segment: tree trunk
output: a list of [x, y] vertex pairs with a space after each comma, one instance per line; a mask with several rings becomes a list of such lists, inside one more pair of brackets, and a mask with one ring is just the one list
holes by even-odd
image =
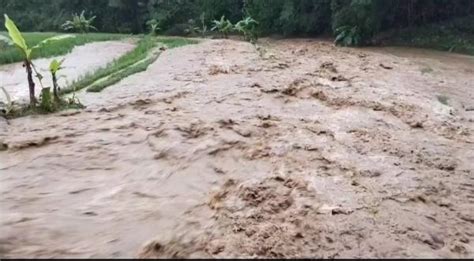
[[29, 92], [30, 98], [30, 104], [33, 108], [36, 104], [35, 91], [35, 84], [33, 80], [33, 75], [31, 62], [27, 60], [25, 61], [25, 65], [28, 77]]
[[54, 101], [57, 103], [59, 103], [60, 100], [58, 91], [58, 87], [57, 78], [55, 73], [52, 74], [53, 84], [53, 89]]

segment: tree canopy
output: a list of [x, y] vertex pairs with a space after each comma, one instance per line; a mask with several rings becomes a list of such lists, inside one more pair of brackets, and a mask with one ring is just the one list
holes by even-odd
[[6, 13], [15, 20], [23, 30], [34, 31], [60, 31], [60, 25], [74, 13], [79, 13], [85, 9], [87, 15], [97, 15], [95, 25], [101, 32], [140, 33], [147, 31], [147, 21], [154, 19], [159, 22], [159, 26], [165, 33], [174, 34], [183, 34], [188, 24], [198, 21], [202, 18], [208, 24], [224, 15], [233, 23], [249, 14], [259, 22], [259, 30], [261, 34], [303, 35], [310, 36], [333, 33], [340, 27], [356, 28], [362, 39], [369, 39], [379, 32], [392, 29], [397, 29], [455, 18], [474, 14], [474, 1], [470, 0], [313, 0], [56, 0], [52, 1], [36, 0], [0, 0], [0, 13]]

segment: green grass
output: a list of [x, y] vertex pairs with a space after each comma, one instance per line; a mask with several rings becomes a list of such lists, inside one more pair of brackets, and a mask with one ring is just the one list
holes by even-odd
[[[47, 58], [67, 54], [76, 46], [83, 45], [87, 43], [93, 42], [122, 39], [128, 35], [98, 33], [92, 33], [90, 34], [73, 34], [77, 37], [64, 39], [59, 41], [52, 42], [34, 51], [32, 55], [33, 59], [42, 58]], [[7, 46], [0, 44], [0, 65], [18, 62], [22, 61], [22, 57], [21, 54], [15, 46]], [[58, 33], [22, 33], [28, 45], [31, 47], [48, 38], [59, 35]], [[0, 32], [0, 34], [7, 36], [7, 32]]]
[[73, 92], [88, 87], [87, 92], [99, 92], [111, 85], [112, 85], [129, 76], [146, 70], [150, 64], [156, 60], [158, 56], [150, 57], [149, 56], [150, 51], [160, 43], [166, 45], [169, 49], [196, 43], [198, 41], [184, 38], [170, 37], [162, 37], [158, 38], [150, 36], [146, 36], [141, 39], [135, 49], [109, 64], [105, 67], [83, 77], [62, 91], [63, 94]]
[[123, 79], [137, 73], [142, 72], [147, 70], [148, 66], [155, 62], [159, 55], [157, 55], [154, 57], [149, 58], [144, 61], [137, 64], [129, 67], [117, 73], [112, 75], [104, 80], [92, 85], [92, 86], [87, 89], [87, 92], [100, 92], [106, 88], [119, 82]]
[[118, 72], [142, 60], [146, 59], [149, 52], [151, 50], [156, 46], [157, 42], [155, 38], [148, 36], [146, 36], [140, 40], [135, 48], [131, 51], [125, 54], [125, 55], [110, 63], [105, 67], [98, 70], [92, 73], [87, 74], [76, 81], [66, 88], [62, 90], [63, 94], [72, 92], [80, 90], [89, 86], [101, 79], [108, 76]]
[[469, 16], [467, 17], [459, 18], [448, 21], [400, 30], [393, 33], [388, 41], [385, 45], [407, 46], [414, 47], [427, 48], [445, 51], [474, 55], [474, 16]]
[[168, 49], [171, 49], [187, 45], [191, 44], [195, 44], [199, 41], [196, 40], [178, 37], [159, 37], [158, 36], [157, 41], [167, 46]]

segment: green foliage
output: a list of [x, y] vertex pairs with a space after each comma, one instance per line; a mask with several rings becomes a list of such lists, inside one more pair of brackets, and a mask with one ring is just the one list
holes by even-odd
[[[55, 33], [24, 33], [23, 36], [29, 46], [33, 45], [37, 46], [31, 54], [31, 59], [42, 58], [47, 58], [67, 54], [76, 46], [83, 45], [87, 43], [100, 41], [117, 40], [125, 37], [125, 35], [111, 34], [92, 34], [70, 35], [68, 37], [60, 36]], [[0, 65], [23, 61], [24, 57], [15, 46], [6, 45], [1, 49], [0, 56]]]
[[171, 49], [176, 48], [187, 45], [194, 44], [198, 43], [198, 41], [191, 39], [184, 38], [178, 37], [159, 37], [157, 40], [159, 43], [164, 44], [167, 48]]
[[149, 0], [146, 4], [146, 11], [148, 14], [149, 19], [156, 19], [159, 23], [162, 29], [165, 34], [180, 35], [184, 35], [186, 29], [189, 29], [187, 24], [189, 20], [197, 16], [197, 10], [196, 6], [193, 1], [185, 0]]
[[50, 64], [49, 68], [51, 73], [54, 74], [56, 74], [61, 68], [62, 70], [62, 65], [65, 60], [66, 59], [63, 59], [59, 61], [55, 59], [50, 63]]
[[50, 65], [49, 67], [52, 78], [53, 86], [53, 92], [55, 101], [58, 102], [60, 101], [59, 92], [59, 86], [57, 80], [57, 73], [62, 69], [62, 65], [65, 60], [66, 59], [61, 59], [63, 60], [59, 61], [55, 59], [50, 63]]
[[92, 25], [94, 21], [96, 18], [96, 16], [91, 16], [93, 17], [87, 18], [85, 16], [85, 10], [83, 10], [80, 15], [74, 14], [73, 15], [72, 20], [67, 21], [61, 26], [63, 30], [68, 31], [73, 31], [81, 33], [88, 33], [91, 29], [97, 31], [97, 28]]
[[349, 46], [357, 46], [361, 44], [361, 33], [358, 26], [352, 26], [354, 27], [348, 26], [341, 26], [343, 27], [336, 29], [337, 38], [336, 36], [335, 43], [336, 45]]
[[195, 0], [195, 9], [197, 12], [195, 16], [200, 16], [205, 12], [204, 23], [209, 25], [215, 20], [219, 20], [223, 15], [231, 21], [236, 21], [242, 18], [242, 11], [244, 4], [244, 0]]
[[55, 111], [55, 105], [52, 98], [51, 92], [51, 88], [47, 87], [46, 88], [42, 88], [40, 96], [40, 109], [46, 112], [51, 112]]
[[228, 38], [229, 33], [233, 32], [234, 30], [234, 26], [230, 20], [226, 19], [224, 15], [223, 15], [220, 20], [215, 20], [211, 23], [213, 23], [213, 27], [210, 29], [213, 31], [217, 31], [221, 34], [223, 38]]
[[151, 57], [137, 64], [131, 66], [115, 74], [111, 75], [102, 81], [99, 82], [87, 88], [87, 92], [100, 92], [106, 88], [121, 81], [123, 79], [137, 73], [141, 72], [146, 71], [149, 66], [150, 65], [154, 62], [155, 62], [159, 55], [155, 55], [157, 56]]
[[25, 40], [25, 39], [12, 20], [9, 19], [7, 15], [5, 15], [6, 23], [5, 21], [5, 26], [7, 29], [10, 37], [12, 41], [21, 52], [21, 60], [25, 60], [32, 61], [32, 54], [34, 50], [40, 49], [54, 42], [70, 38], [76, 37], [72, 35], [60, 35], [47, 38], [41, 41], [37, 44], [31, 48], [29, 48]]
[[146, 23], [150, 30], [150, 34], [154, 35], [158, 34], [159, 31], [161, 31], [160, 25], [158, 21], [155, 19], [150, 19], [152, 20], [148, 20], [147, 23]]
[[394, 30], [386, 34], [384, 38], [377, 38], [377, 44], [384, 45], [411, 46], [415, 47], [428, 48], [445, 51], [474, 55], [474, 16], [466, 16], [468, 17], [459, 18], [444, 22], [438, 23], [427, 24], [419, 26], [407, 28], [399, 30]]
[[364, 44], [374, 36], [378, 32], [381, 25], [381, 21], [378, 17], [378, 12], [379, 2], [372, 0], [353, 0], [344, 2], [350, 2], [340, 6], [337, 5], [337, 1], [333, 2], [333, 11], [334, 15], [333, 20], [333, 29], [336, 35], [336, 43], [346, 46], [356, 46]]
[[[159, 57], [159, 54], [153, 54], [153, 55], [135, 63], [121, 70], [115, 72], [102, 78], [95, 81], [87, 88], [87, 92], [100, 92], [106, 88], [121, 81], [123, 79], [137, 73], [141, 72], [146, 71], [149, 66]], [[159, 38], [154, 41], [156, 41], [170, 49], [190, 44], [194, 44], [198, 42], [184, 38]]]
[[195, 36], [196, 35], [200, 35], [204, 38], [208, 33], [209, 31], [207, 21], [207, 16], [205, 12], [203, 12], [199, 17], [199, 23], [194, 19], [189, 19], [184, 32], [189, 35]]
[[199, 21], [200, 19], [201, 27], [199, 30], [199, 31], [203, 37], [204, 36], [208, 33], [208, 27], [206, 23], [206, 14], [204, 11], [200, 16]]
[[4, 16], [5, 18], [5, 27], [7, 30], [11, 40], [20, 50], [22, 52], [24, 59], [30, 59], [31, 51], [31, 50], [27, 45], [25, 40], [21, 33], [13, 21], [5, 14]]
[[330, 4], [332, 0], [249, 0], [245, 0], [245, 13], [259, 21], [259, 30], [264, 34], [274, 34], [272, 33], [287, 35], [315, 35], [327, 32], [331, 30], [331, 13]]
[[36, 75], [42, 87], [42, 75], [38, 73], [32, 61], [31, 55], [33, 51], [58, 40], [59, 40], [71, 37], [67, 35], [62, 36], [58, 36], [45, 39], [33, 47], [29, 48], [24, 38], [19, 30], [13, 21], [5, 14], [5, 26], [7, 30], [12, 41], [20, 51], [22, 59], [26, 68], [30, 99], [30, 105], [34, 108], [36, 103], [35, 90], [35, 84], [33, 80], [33, 69]]
[[257, 41], [258, 39], [257, 30], [258, 22], [248, 15], [247, 17], [240, 21], [235, 25], [235, 30], [243, 34], [245, 39], [245, 40], [249, 41], [253, 43]]
[[[52, 1], [36, 0], [0, 0], [3, 12], [10, 14], [21, 28], [31, 31], [56, 31], [61, 23], [66, 20], [73, 14], [86, 9], [95, 14], [100, 14], [93, 23], [102, 32], [139, 33], [149, 32], [150, 28], [146, 21], [155, 19], [158, 23], [162, 33], [175, 35], [196, 34], [205, 35], [214, 20], [219, 20], [224, 14], [233, 24], [243, 17], [250, 16], [259, 22], [258, 35], [280, 34], [286, 36], [314, 36], [322, 34], [338, 34], [337, 30], [344, 27], [357, 28], [360, 39], [360, 45], [371, 44], [380, 33], [395, 30], [420, 27], [433, 23], [437, 24], [474, 14], [474, 1], [470, 0], [280, 0], [56, 0]], [[449, 35], [449, 39], [445, 44], [452, 44], [453, 51], [464, 50], [469, 41], [454, 43], [454, 33]], [[469, 21], [463, 21], [465, 29], [460, 38], [472, 33], [473, 27]], [[9, 47], [0, 40], [0, 50]], [[430, 42], [434, 44], [435, 32]], [[434, 32], [440, 31], [438, 26]]]
[[197, 26], [196, 21], [194, 19], [190, 19], [187, 23], [186, 25], [186, 29], [183, 31], [188, 35], [193, 35], [200, 34], [201, 32], [201, 30], [199, 26]]
[[138, 42], [138, 45], [134, 49], [118, 59], [109, 64], [104, 68], [98, 70], [93, 73], [86, 75], [80, 79], [74, 82], [66, 88], [61, 90], [62, 93], [68, 93], [80, 90], [91, 85], [95, 82], [103, 78], [115, 73], [128, 67], [146, 58], [150, 50], [156, 46], [156, 37], [146, 36]]

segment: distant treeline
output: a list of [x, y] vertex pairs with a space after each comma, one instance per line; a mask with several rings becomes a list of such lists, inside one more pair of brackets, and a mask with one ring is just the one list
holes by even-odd
[[60, 31], [60, 25], [74, 13], [79, 13], [84, 9], [88, 15], [97, 15], [95, 25], [101, 32], [141, 33], [147, 31], [146, 21], [156, 19], [164, 33], [173, 34], [183, 34], [189, 26], [194, 25], [201, 26], [203, 20], [206, 25], [224, 15], [233, 22], [239, 20], [243, 17], [249, 15], [260, 23], [259, 30], [262, 35], [269, 34], [279, 34], [287, 36], [300, 35], [311, 36], [334, 33], [336, 29], [342, 26], [356, 26], [363, 39], [369, 39], [379, 32], [442, 21], [474, 14], [474, 0], [0, 0], [0, 13], [7, 13], [24, 31]]

